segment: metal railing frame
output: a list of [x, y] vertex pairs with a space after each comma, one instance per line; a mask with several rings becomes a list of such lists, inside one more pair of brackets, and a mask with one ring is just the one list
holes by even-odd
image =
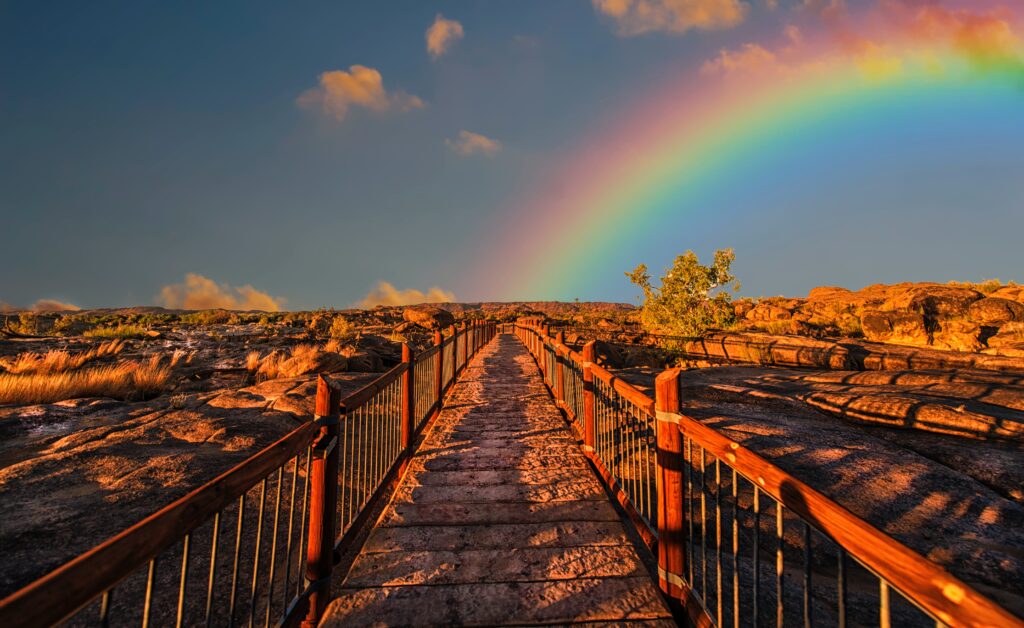
[[[83, 620], [79, 613], [98, 603], [98, 625], [120, 624], [111, 603], [119, 584], [147, 569], [145, 597], [140, 602], [143, 626], [152, 624], [158, 557], [180, 546], [181, 561], [175, 625], [184, 625], [188, 590], [197, 583], [190, 545], [197, 528], [212, 522], [210, 563], [202, 581], [206, 583], [205, 624], [210, 625], [221, 610], [213, 590], [227, 580], [216, 566], [230, 548], [217, 547], [231, 507], [238, 504], [227, 621], [232, 625], [248, 604], [247, 624], [316, 627], [331, 597], [331, 582], [337, 558], [353, 540], [388, 487], [396, 486], [414, 454], [418, 438], [440, 412], [445, 397], [475, 354], [496, 336], [497, 325], [482, 320], [434, 334], [434, 346], [416, 355], [408, 345], [403, 345], [403, 361], [376, 380], [342, 399], [340, 386], [324, 374], [318, 378], [314, 416], [281, 439], [160, 510], [0, 601], [0, 623], [4, 628], [50, 626], [72, 619]], [[249, 599], [239, 599], [239, 570], [247, 504], [259, 493], [259, 504]], [[286, 596], [294, 585], [295, 593], [285, 600], [277, 599], [282, 612], [274, 614], [276, 591]], [[288, 517], [281, 517], [282, 503], [287, 499]], [[285, 549], [277, 546], [285, 528]], [[445, 360], [453, 360], [452, 368], [445, 368]], [[358, 503], [352, 501], [358, 484]], [[295, 584], [289, 577], [297, 570]], [[290, 489], [283, 490], [291, 475]]]
[[[584, 344], [582, 355], [565, 345], [563, 332], [552, 337], [550, 327], [535, 319], [501, 327], [514, 333], [535, 358], [546, 387], [580, 439], [582, 448], [657, 559], [659, 587], [694, 626], [740, 625], [743, 610], [750, 607], [756, 626], [760, 617], [773, 609], [758, 609], [760, 598], [768, 589], [761, 575], [761, 558], [770, 548], [760, 528], [774, 527], [775, 570], [774, 621], [779, 627], [801, 614], [804, 626], [813, 625], [815, 603], [834, 605], [839, 626], [847, 625], [850, 560], [877, 579], [879, 626], [893, 626], [894, 591], [938, 626], [1024, 626], [1023, 621], [939, 566], [857, 516], [839, 504], [718, 431], [681, 413], [679, 393], [681, 369], [668, 369], [657, 376], [654, 400], [595, 363], [594, 341]], [[635, 432], [653, 424], [655, 438], [647, 440], [655, 461], [654, 502], [645, 505], [646, 496], [620, 472], [621, 449], [602, 447], [601, 403], [632, 416], [643, 415], [647, 421], [622, 420], [616, 430]], [[823, 600], [814, 595], [813, 549], [828, 543], [835, 551], [835, 598]], [[803, 548], [801, 578], [792, 578], [790, 561], [785, 560], [787, 522], [791, 533], [795, 518]], [[754, 543], [749, 558], [753, 565], [746, 583], [738, 566], [741, 537], [749, 531], [740, 528], [740, 512], [753, 516], [748, 535]], [[795, 581], [802, 604], [797, 610], [786, 606]], [[582, 390], [582, 404], [565, 391]], [[749, 494], [753, 499], [749, 506], [740, 503]], [[724, 547], [723, 530], [732, 543]]]

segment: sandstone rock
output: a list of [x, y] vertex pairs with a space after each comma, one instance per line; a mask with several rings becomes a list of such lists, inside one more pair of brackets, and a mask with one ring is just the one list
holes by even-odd
[[596, 324], [596, 326], [602, 329], [612, 332], [619, 332], [624, 331], [622, 327], [606, 319], [600, 319]]
[[1019, 358], [1024, 358], [1024, 342], [1018, 342], [1020, 343], [1006, 344], [987, 348], [982, 350], [982, 353], [992, 355]]
[[888, 300], [885, 309], [910, 311], [922, 314], [929, 317], [944, 316], [956, 316], [965, 314], [970, 305], [984, 296], [974, 289], [937, 285], [918, 285], [896, 295]]
[[624, 365], [624, 360], [621, 351], [615, 346], [599, 340], [595, 342], [595, 355], [597, 364], [607, 368], [622, 368]]
[[741, 299], [733, 302], [734, 313], [736, 320], [741, 320], [745, 318], [748, 312], [749, 312], [754, 308], [755, 304], [750, 299]]
[[957, 319], [940, 319], [936, 328], [933, 332], [931, 345], [935, 348], [942, 349], [973, 352], [980, 350], [983, 346], [980, 340], [981, 327], [972, 321]]
[[415, 324], [426, 329], [442, 329], [455, 323], [454, 315], [447, 311], [433, 306], [415, 306], [404, 308], [402, 315], [404, 320]]
[[847, 298], [854, 293], [850, 290], [841, 287], [827, 286], [822, 286], [811, 289], [807, 298], [810, 301], [820, 301], [824, 300], [833, 301]]
[[1004, 286], [998, 289], [989, 295], [991, 297], [1001, 298], [1024, 303], [1024, 286], [1011, 285], [1013, 286]]
[[924, 317], [920, 314], [913, 313], [899, 312], [867, 311], [861, 316], [861, 327], [866, 338], [873, 341], [920, 346], [925, 346], [929, 344], [929, 339]]
[[987, 343], [989, 347], [994, 348], [1024, 343], [1024, 322], [1009, 322], [999, 327], [997, 334], [988, 339]]
[[971, 304], [968, 310], [968, 316], [970, 320], [983, 325], [990, 325], [1016, 321], [1024, 321], [1024, 304], [1004, 298], [996, 297], [989, 297], [978, 300]]
[[793, 315], [792, 311], [783, 307], [769, 303], [759, 303], [746, 314], [745, 318], [751, 321], [764, 322], [790, 319]]

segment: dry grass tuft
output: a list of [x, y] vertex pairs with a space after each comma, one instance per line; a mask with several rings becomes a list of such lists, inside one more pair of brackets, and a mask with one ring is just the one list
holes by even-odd
[[157, 394], [167, 388], [172, 372], [171, 366], [162, 364], [161, 356], [157, 355], [148, 360], [122, 362], [115, 365], [95, 367], [78, 371], [20, 374], [0, 373], [0, 404], [47, 403], [85, 397], [108, 397], [124, 400], [144, 398]]
[[331, 370], [343, 370], [348, 360], [340, 355], [341, 343], [336, 340], [330, 340], [322, 346], [310, 343], [301, 344], [291, 347], [288, 352], [276, 350], [262, 357], [258, 351], [251, 351], [246, 356], [246, 370], [256, 374], [256, 379], [260, 382], [273, 379], [298, 376], [320, 368]]
[[13, 375], [44, 374], [52, 374], [75, 370], [92, 361], [105, 357], [117, 355], [125, 348], [124, 340], [118, 338], [101, 344], [84, 352], [72, 353], [65, 350], [52, 350], [45, 353], [22, 353], [12, 358], [0, 358], [0, 368]]

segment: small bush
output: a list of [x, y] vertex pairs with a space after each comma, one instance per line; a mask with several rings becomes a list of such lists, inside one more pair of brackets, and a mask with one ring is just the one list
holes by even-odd
[[122, 324], [114, 327], [99, 327], [85, 331], [82, 335], [86, 337], [105, 338], [117, 338], [121, 339], [132, 338], [143, 338], [147, 336], [147, 332], [146, 328], [139, 325]]
[[228, 311], [219, 309], [213, 310], [205, 310], [193, 312], [182, 315], [179, 320], [182, 325], [189, 325], [202, 326], [220, 324], [228, 324], [232, 319], [232, 313]]
[[328, 334], [330, 338], [337, 341], [346, 342], [352, 340], [356, 334], [356, 328], [343, 316], [335, 316], [330, 326]]

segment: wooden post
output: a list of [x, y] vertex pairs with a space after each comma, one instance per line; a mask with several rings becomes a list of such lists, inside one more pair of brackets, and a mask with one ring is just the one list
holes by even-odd
[[417, 419], [415, 411], [414, 371], [415, 361], [413, 351], [407, 343], [402, 343], [402, 361], [408, 366], [402, 376], [402, 391], [403, 396], [401, 430], [401, 447], [406, 458], [411, 457], [414, 440], [414, 426]]
[[314, 419], [322, 423], [319, 437], [314, 445], [310, 472], [310, 499], [306, 570], [306, 578], [314, 584], [306, 617], [302, 623], [303, 628], [314, 628], [318, 623], [331, 598], [331, 575], [334, 563], [335, 517], [337, 506], [339, 451], [338, 435], [340, 431], [341, 411], [341, 388], [322, 373], [318, 378]]
[[660, 588], [671, 598], [684, 601], [688, 587], [684, 579], [684, 515], [682, 470], [684, 465], [683, 450], [683, 439], [678, 424], [680, 408], [679, 389], [680, 368], [666, 370], [657, 376], [655, 384], [655, 403], [657, 423], [656, 433], [657, 451], [658, 533], [658, 571]]
[[592, 366], [596, 361], [595, 341], [589, 341], [583, 347], [583, 356], [584, 360], [583, 371], [583, 382], [584, 410], [583, 425], [584, 439], [583, 448], [585, 452], [594, 452], [596, 444], [596, 410], [594, 386], [594, 378]]
[[434, 383], [436, 404], [432, 415], [436, 417], [440, 412], [442, 404], [443, 394], [443, 368], [444, 364], [443, 359], [443, 347], [444, 337], [441, 331], [437, 330], [434, 334], [433, 343], [438, 347], [435, 358], [435, 381]]

